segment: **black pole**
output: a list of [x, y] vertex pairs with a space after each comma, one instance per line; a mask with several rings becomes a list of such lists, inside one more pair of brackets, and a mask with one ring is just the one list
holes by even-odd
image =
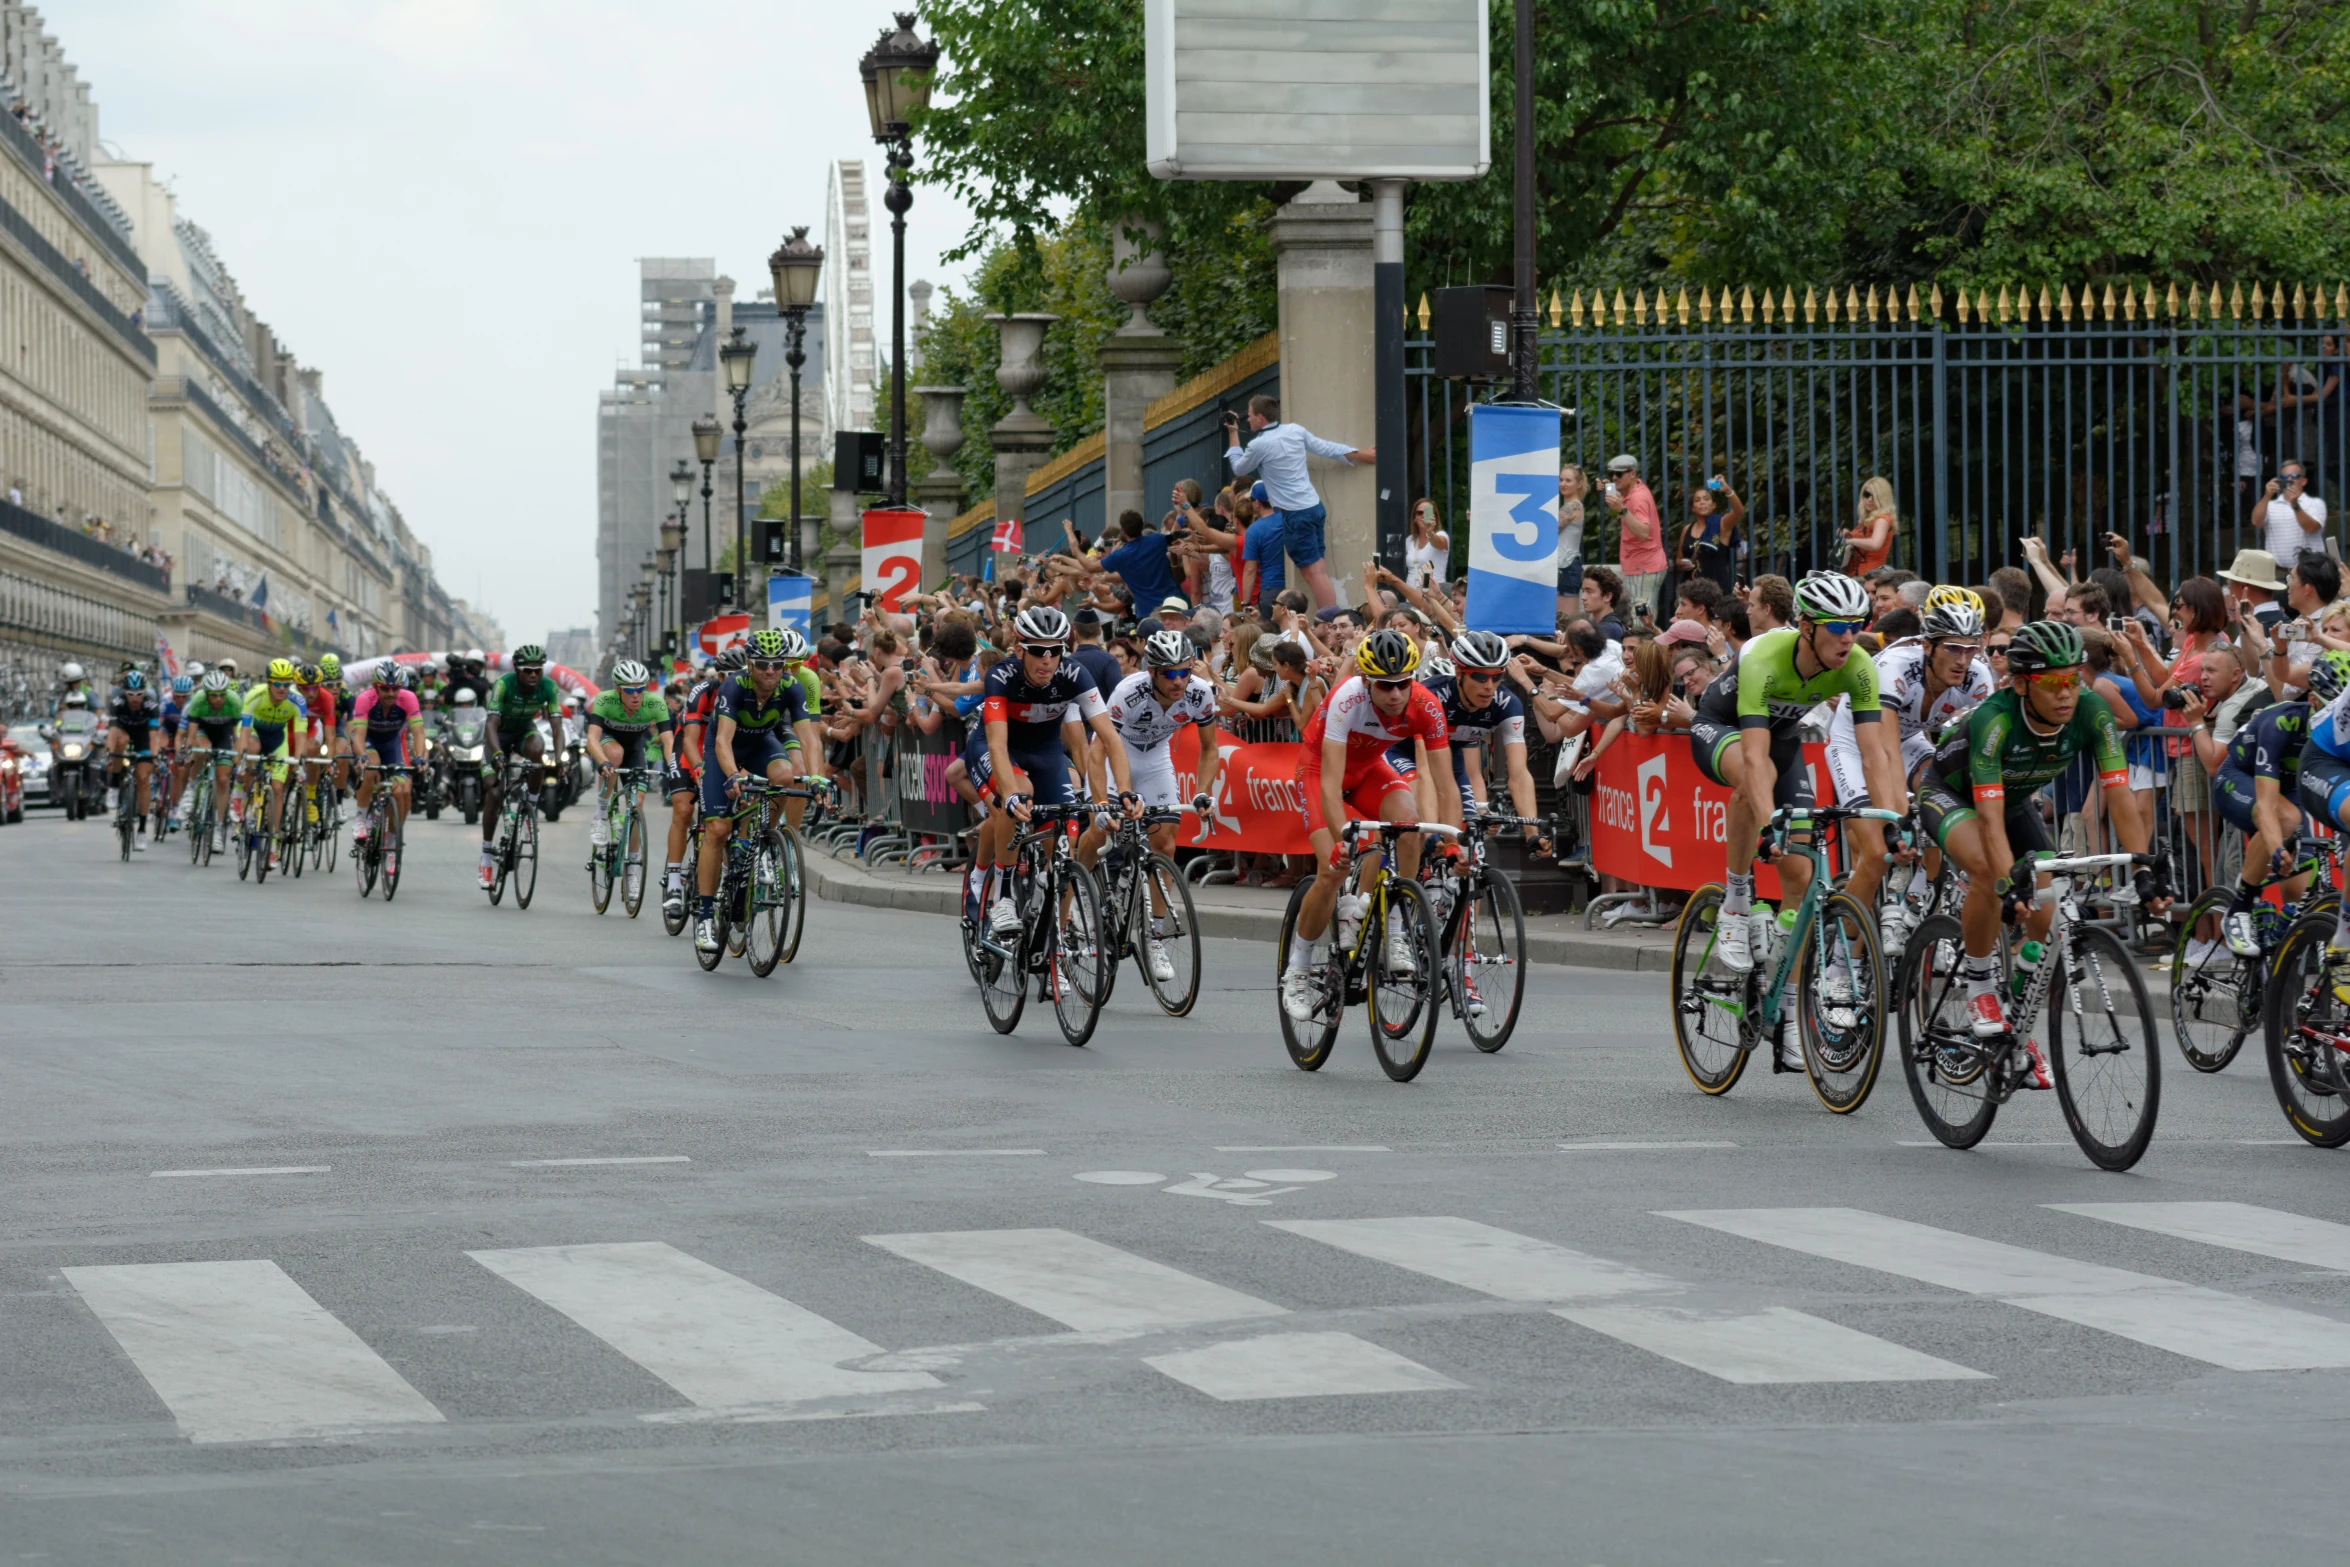
[[1376, 465], [1375, 555], [1392, 569], [1402, 571], [1408, 530], [1407, 426], [1404, 359], [1405, 291], [1403, 252], [1403, 182], [1399, 180], [1373, 181], [1374, 217], [1374, 352]]
[[732, 427], [735, 435], [736, 475], [735, 489], [736, 537], [733, 607], [740, 612], [747, 603], [747, 543], [744, 517], [746, 429], [745, 405], [748, 387], [733, 392], [734, 416]]
[[884, 201], [892, 216], [893, 252], [892, 347], [889, 505], [903, 509], [907, 498], [905, 416], [905, 298], [904, 253], [905, 215], [913, 200], [906, 176], [912, 161], [909, 135], [892, 144], [888, 159], [891, 181]]
[[794, 309], [787, 313], [787, 341], [786, 362], [789, 370], [791, 399], [790, 420], [791, 467], [788, 557], [795, 572], [805, 570], [800, 542], [801, 482], [801, 439], [800, 374], [805, 362], [804, 343], [804, 310]]
[[700, 493], [703, 505], [703, 533], [705, 564], [705, 595], [715, 592], [715, 563], [711, 547], [711, 518], [713, 491], [711, 480], [713, 464], [705, 460], [702, 464], [703, 478]]
[[1514, 228], [1515, 250], [1513, 311], [1512, 401], [1532, 404], [1537, 398], [1536, 238], [1533, 109], [1534, 31], [1534, 0], [1515, 0]]

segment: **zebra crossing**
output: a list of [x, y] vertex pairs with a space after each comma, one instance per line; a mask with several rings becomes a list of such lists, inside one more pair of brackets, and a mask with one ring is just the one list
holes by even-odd
[[[1020, 1228], [863, 1235], [876, 1267], [908, 1263], [949, 1311], [986, 1296], [1065, 1330], [1022, 1338], [1029, 1352], [1081, 1351], [1141, 1369], [1219, 1404], [1403, 1395], [1438, 1400], [1475, 1393], [1480, 1378], [1459, 1364], [1429, 1365], [1396, 1347], [1393, 1308], [1315, 1309], [1282, 1303], [1067, 1228]], [[970, 1346], [886, 1345], [770, 1289], [658, 1239], [463, 1251], [450, 1265], [482, 1269], [516, 1293], [516, 1309], [553, 1312], [674, 1391], [688, 1408], [629, 1411], [645, 1423], [984, 1414], [990, 1392], [957, 1373]], [[1877, 1312], [1875, 1334], [1771, 1298], [1774, 1287], [1676, 1276], [1461, 1216], [1257, 1220], [1251, 1233], [1301, 1265], [1337, 1251], [1424, 1282], [1562, 1319], [1570, 1328], [1735, 1387], [1996, 1382], [2000, 1366], [1963, 1364], [1910, 1343]], [[313, 1441], [449, 1427], [452, 1418], [273, 1259], [237, 1259], [65, 1267], [64, 1280], [193, 1445]], [[1852, 1207], [1663, 1210], [1657, 1217], [1751, 1244], [1755, 1258], [1794, 1262], [1782, 1295], [1837, 1289], [1838, 1265], [2014, 1309], [2013, 1334], [2046, 1317], [2229, 1372], [2350, 1368], [2350, 1322], [2305, 1309]], [[2101, 1225], [2318, 1269], [2350, 1271], [2350, 1226], [2240, 1202], [2048, 1203], [2090, 1243]]]

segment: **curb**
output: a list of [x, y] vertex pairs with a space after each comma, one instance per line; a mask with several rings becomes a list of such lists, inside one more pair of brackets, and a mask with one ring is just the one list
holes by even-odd
[[[960, 887], [944, 878], [886, 878], [848, 869], [825, 853], [809, 853], [805, 858], [808, 876], [818, 896], [826, 901], [953, 917], [959, 914]], [[1668, 972], [1672, 960], [1669, 945], [1576, 932], [1530, 931], [1526, 942], [1526, 958], [1537, 963], [1628, 971]], [[1281, 918], [1278, 911], [1207, 907], [1199, 909], [1199, 928], [1202, 936], [1271, 942], [1277, 940]]]

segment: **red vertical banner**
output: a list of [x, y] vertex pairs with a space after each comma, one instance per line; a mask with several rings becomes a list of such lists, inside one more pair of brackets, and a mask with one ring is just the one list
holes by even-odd
[[[1599, 758], [1590, 809], [1593, 868], [1636, 886], [1691, 890], [1724, 877], [1729, 791], [1706, 778], [1697, 768], [1687, 734], [1640, 735], [1625, 733]], [[1820, 744], [1804, 745], [1804, 764], [1812, 771], [1815, 800], [1830, 804], [1835, 796]], [[1755, 866], [1757, 894], [1775, 899], [1779, 894], [1776, 873], [1760, 861]]]
[[897, 612], [905, 595], [920, 591], [922, 543], [926, 514], [919, 510], [878, 508], [862, 512], [861, 589], [884, 611]]

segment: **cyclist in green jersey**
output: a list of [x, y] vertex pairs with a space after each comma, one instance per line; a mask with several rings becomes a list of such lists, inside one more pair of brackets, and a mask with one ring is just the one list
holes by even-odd
[[[2038, 621], [2019, 628], [2008, 651], [2008, 680], [1947, 735], [1920, 782], [1919, 811], [1922, 824], [1970, 880], [1961, 916], [1972, 1031], [1982, 1039], [2005, 1034], [1995, 951], [2004, 903], [2030, 901], [2036, 888], [2011, 885], [2011, 870], [2022, 853], [2045, 853], [2050, 847], [2033, 796], [2081, 754], [2091, 755], [2117, 836], [2134, 853], [2146, 853], [2151, 834], [2129, 785], [2120, 733], [2107, 702], [2083, 685], [2085, 649], [2077, 628], [2062, 622]], [[2034, 905], [2023, 917], [2018, 972], [2026, 975], [2044, 954], [2039, 945], [2055, 913], [2053, 905]], [[2167, 911], [2168, 895], [2159, 868], [2138, 873], [2138, 891], [2156, 917]], [[2053, 1084], [2037, 1040], [2018, 1042], [2030, 1056], [2029, 1086], [2044, 1090]]]
[[597, 809], [590, 826], [591, 844], [600, 848], [610, 844], [609, 799], [615, 767], [643, 768], [648, 737], [658, 737], [663, 772], [674, 766], [674, 724], [664, 698], [649, 689], [650, 676], [644, 664], [623, 658], [612, 666], [613, 687], [603, 691], [590, 701], [584, 720], [586, 753], [597, 768], [599, 787]]
[[532, 762], [546, 763], [545, 746], [535, 727], [535, 720], [543, 716], [560, 735], [560, 694], [553, 682], [544, 676], [545, 650], [535, 643], [515, 648], [512, 672], [500, 678], [490, 692], [485, 729], [484, 790], [481, 818], [482, 833], [478, 876], [484, 891], [492, 885], [494, 858], [493, 844], [502, 803], [504, 780], [503, 751], [510, 747]]
[[[792, 727], [802, 746], [801, 755], [805, 763], [800, 781], [812, 787], [822, 787], [826, 782], [821, 765], [824, 756], [823, 733], [818, 720], [821, 710], [821, 680], [807, 662], [813, 654], [803, 634], [793, 627], [780, 628], [788, 676], [797, 682], [801, 690], [806, 717]], [[793, 797], [784, 802], [785, 819], [795, 831], [799, 828], [809, 801]]]

